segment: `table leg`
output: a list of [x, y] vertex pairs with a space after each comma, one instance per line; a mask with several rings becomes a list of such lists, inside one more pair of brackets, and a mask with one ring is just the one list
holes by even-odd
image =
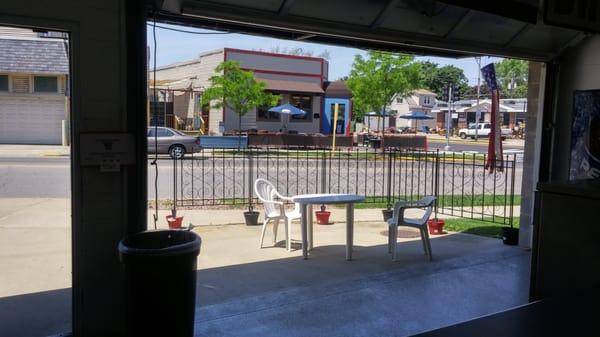
[[307, 214], [308, 220], [308, 249], [309, 251], [313, 249], [313, 205], [311, 204], [309, 205], [308, 206], [308, 216]]
[[346, 260], [349, 261], [352, 259], [353, 242], [353, 238], [354, 206], [353, 202], [346, 205]]
[[308, 258], [308, 254], [307, 235], [307, 205], [305, 204], [301, 204], [301, 226], [302, 246], [302, 250], [303, 258], [306, 259]]

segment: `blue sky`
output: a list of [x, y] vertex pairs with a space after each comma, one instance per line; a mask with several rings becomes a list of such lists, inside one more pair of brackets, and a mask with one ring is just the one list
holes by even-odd
[[[286, 49], [300, 48], [314, 52], [315, 56], [326, 49], [330, 53], [329, 64], [329, 80], [335, 80], [349, 73], [355, 54], [366, 54], [364, 50], [321, 44], [294, 41], [239, 34], [202, 35], [190, 34], [161, 29], [157, 27], [156, 31], [157, 45], [157, 66], [193, 59], [197, 57], [201, 52], [227, 47], [245, 49], [262, 49], [268, 51], [275, 47]], [[428, 60], [443, 65], [453, 65], [463, 69], [471, 85], [477, 84], [477, 65], [474, 58], [464, 58], [460, 59], [433, 57], [418, 57], [419, 60]], [[148, 25], [148, 41], [152, 55], [153, 42], [152, 27]], [[167, 26], [169, 27], [198, 32], [213, 32], [206, 30], [175, 26]], [[488, 63], [500, 60], [494, 57], [482, 57], [482, 66]]]

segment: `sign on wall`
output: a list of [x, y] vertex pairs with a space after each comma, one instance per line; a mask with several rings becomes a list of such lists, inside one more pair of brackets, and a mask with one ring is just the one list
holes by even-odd
[[574, 96], [573, 119], [572, 125], [571, 146], [570, 171], [570, 180], [592, 179], [596, 179], [600, 178], [600, 90], [590, 90], [586, 91], [575, 91]]

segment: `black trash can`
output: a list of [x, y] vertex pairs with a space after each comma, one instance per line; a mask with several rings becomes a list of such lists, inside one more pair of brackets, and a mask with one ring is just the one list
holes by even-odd
[[502, 227], [502, 239], [504, 244], [509, 245], [516, 245], [518, 244], [519, 232], [519, 228], [506, 227]]
[[200, 237], [191, 231], [173, 230], [159, 230], [137, 233], [125, 238], [120, 242], [118, 247], [121, 261], [124, 266], [126, 285], [127, 321], [129, 336], [155, 336], [192, 337], [194, 332], [197, 257], [200, 251], [201, 241]]

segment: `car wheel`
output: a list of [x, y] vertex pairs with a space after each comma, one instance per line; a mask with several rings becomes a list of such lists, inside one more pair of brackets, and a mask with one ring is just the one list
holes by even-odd
[[170, 157], [176, 159], [180, 159], [184, 157], [186, 150], [185, 152], [185, 147], [184, 147], [181, 145], [174, 145], [170, 147], [169, 152]]
[[460, 136], [461, 139], [466, 139], [467, 137], [465, 133], [461, 133]]

